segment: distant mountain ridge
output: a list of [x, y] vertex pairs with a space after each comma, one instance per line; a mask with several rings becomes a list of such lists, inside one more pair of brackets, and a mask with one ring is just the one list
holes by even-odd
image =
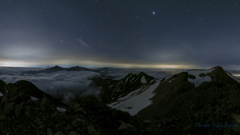
[[22, 73], [22, 75], [26, 74], [30, 74], [45, 73], [49, 73], [61, 71], [85, 71], [100, 72], [97, 70], [93, 70], [86, 68], [77, 66], [68, 68], [63, 68], [57, 65], [56, 66], [42, 70], [34, 71], [26, 71]]

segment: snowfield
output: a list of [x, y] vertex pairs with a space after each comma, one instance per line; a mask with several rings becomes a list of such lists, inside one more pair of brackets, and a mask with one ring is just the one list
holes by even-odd
[[238, 80], [237, 77], [231, 75], [230, 73], [226, 72], [230, 77], [240, 83], [240, 82], [239, 78]]
[[131, 92], [127, 95], [124, 97], [117, 99], [119, 100], [108, 105], [110, 107], [115, 108], [119, 110], [128, 112], [131, 114], [129, 115], [134, 115], [138, 113], [139, 111], [148, 106], [152, 104], [152, 101], [150, 100], [149, 99], [153, 97], [155, 94], [153, 92], [158, 86], [160, 82], [158, 79], [154, 84], [144, 89], [141, 88]]
[[39, 99], [31, 96], [31, 100], [35, 101], [38, 100], [39, 100]]
[[195, 79], [188, 78], [188, 81], [195, 84], [195, 87], [198, 87], [201, 83], [206, 82], [208, 82], [212, 80], [209, 76], [201, 77], [200, 78], [199, 74], [204, 73], [205, 74], [210, 73], [215, 69], [211, 69], [207, 70], [198, 70], [200, 71], [196, 70], [190, 70], [185, 72], [189, 72], [187, 73], [190, 74], [196, 77]]
[[60, 112], [65, 112], [66, 110], [66, 109], [58, 107], [57, 106], [57, 110]]

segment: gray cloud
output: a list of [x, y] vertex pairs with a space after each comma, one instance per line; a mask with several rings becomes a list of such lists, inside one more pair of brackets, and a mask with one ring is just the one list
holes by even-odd
[[[75, 98], [77, 94], [80, 97], [85, 96], [89, 94], [98, 96], [100, 92], [100, 88], [96, 88], [93, 84], [91, 80], [88, 80], [88, 78], [96, 77], [100, 77], [102, 75], [100, 74], [95, 72], [85, 71], [75, 71], [67, 72], [69, 71], [64, 71], [49, 73], [42, 73], [31, 75], [33, 74], [26, 74], [22, 75], [20, 74], [24, 71], [35, 70], [41, 70], [44, 68], [13, 68], [1, 67], [0, 70], [0, 80], [2, 80], [6, 82], [7, 83], [14, 83], [20, 80], [26, 80], [31, 82], [35, 85], [40, 89], [47, 93], [48, 93], [56, 97], [63, 96], [65, 104], [66, 103], [71, 104], [71, 100]], [[107, 73], [103, 72], [104, 76], [111, 76], [115, 79], [121, 79], [127, 75], [128, 73], [132, 73], [137, 74], [142, 71], [156, 78], [161, 79], [166, 76], [174, 73], [175, 72], [179, 72], [183, 70], [181, 70], [161, 69], [163, 70], [157, 69], [117, 69], [113, 68], [115, 69], [106, 70], [109, 71]]]
[[0, 68], [0, 79], [6, 82], [7, 83], [14, 83], [20, 80], [26, 80], [31, 82], [37, 86], [40, 89], [54, 96], [58, 96], [63, 95], [64, 97], [64, 102], [66, 103], [70, 103], [70, 99], [76, 98], [74, 97], [79, 94], [79, 97], [89, 95], [87, 94], [97, 95], [100, 93], [99, 88], [95, 88], [92, 84], [91, 80], [87, 79], [93, 77], [101, 75], [98, 73], [86, 71], [82, 71], [74, 72], [76, 71], [69, 72], [65, 71], [50, 73], [43, 73], [32, 75], [26, 75], [22, 76], [20, 75], [22, 71], [31, 70], [36, 70], [38, 69], [31, 68], [25, 69], [27, 68]]
[[84, 47], [90, 48], [90, 46], [85, 42], [81, 39], [78, 39], [78, 41], [80, 44], [81, 45]]

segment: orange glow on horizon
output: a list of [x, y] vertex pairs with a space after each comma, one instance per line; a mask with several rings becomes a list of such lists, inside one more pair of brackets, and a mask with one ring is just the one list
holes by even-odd
[[29, 67], [33, 65], [34, 64], [26, 62], [18, 61], [0, 61], [0, 67]]
[[33, 67], [37, 65], [39, 66], [44, 65], [63, 65], [72, 65], [77, 66], [77, 65], [81, 66], [104, 67], [109, 67], [126, 68], [163, 68], [180, 69], [189, 69], [194, 67], [195, 66], [187, 65], [179, 65], [161, 64], [156, 65], [138, 64], [133, 64], [115, 63], [109, 63], [90, 61], [81, 61], [77, 62], [72, 60], [57, 60], [53, 62], [47, 62], [33, 63], [21, 61], [16, 61], [6, 60], [2, 61], [1, 59], [0, 63], [0, 67]]

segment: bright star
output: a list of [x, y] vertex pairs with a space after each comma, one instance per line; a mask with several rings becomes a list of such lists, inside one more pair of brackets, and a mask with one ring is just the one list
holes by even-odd
[[153, 14], [155, 14], [155, 11], [153, 11]]

